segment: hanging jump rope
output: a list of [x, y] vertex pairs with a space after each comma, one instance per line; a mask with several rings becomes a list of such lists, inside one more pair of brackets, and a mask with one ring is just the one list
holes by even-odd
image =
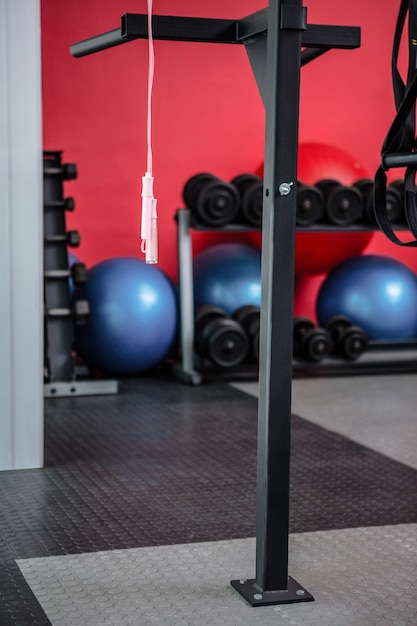
[[[379, 226], [388, 238], [397, 245], [413, 247], [417, 247], [417, 208], [415, 179], [417, 167], [416, 109], [417, 87], [417, 0], [402, 0], [395, 30], [392, 58], [392, 76], [395, 104], [397, 113], [385, 138], [381, 151], [381, 164], [375, 175], [374, 196], [374, 206], [375, 216]], [[386, 203], [387, 176], [385, 172], [392, 167], [406, 167], [404, 182], [404, 212], [409, 229], [416, 239], [409, 241], [402, 241], [395, 233], [388, 217]], [[406, 83], [402, 78], [398, 69], [398, 54], [407, 16], [408, 16], [408, 70]]]
[[155, 265], [158, 261], [158, 244], [157, 213], [156, 209], [157, 201], [154, 197], [153, 190], [154, 178], [152, 172], [152, 94], [154, 74], [154, 48], [152, 26], [152, 0], [147, 0], [148, 18], [148, 77], [147, 100], [147, 163], [145, 176], [142, 177], [142, 209], [141, 232], [141, 251], [145, 256], [146, 263]]

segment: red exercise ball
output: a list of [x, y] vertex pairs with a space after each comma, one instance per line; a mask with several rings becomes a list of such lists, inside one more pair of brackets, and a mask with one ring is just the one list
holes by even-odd
[[[296, 238], [295, 261], [295, 273], [299, 276], [324, 274], [346, 259], [360, 254], [366, 248], [373, 236], [373, 232], [308, 232], [297, 232]], [[340, 148], [316, 142], [300, 143], [298, 151], [298, 180], [306, 184], [314, 185], [320, 180], [332, 178], [345, 185], [351, 185], [361, 178], [369, 178], [369, 173], [358, 160]], [[263, 176], [263, 164], [256, 170], [258, 175]], [[260, 245], [260, 235], [256, 234], [253, 239]]]
[[306, 184], [314, 184], [323, 179], [334, 179], [345, 185], [351, 185], [361, 178], [369, 178], [369, 173], [357, 159], [340, 148], [316, 142], [308, 142], [299, 144], [298, 159], [298, 179]]

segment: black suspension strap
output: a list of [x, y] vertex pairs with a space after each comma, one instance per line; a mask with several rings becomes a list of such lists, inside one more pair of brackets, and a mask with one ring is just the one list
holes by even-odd
[[[417, 169], [416, 106], [417, 90], [417, 0], [402, 0], [397, 21], [394, 38], [392, 58], [392, 78], [395, 104], [397, 113], [385, 138], [381, 151], [381, 163], [375, 175], [374, 198], [374, 206], [375, 216], [380, 228], [391, 241], [402, 246], [417, 247], [417, 207], [415, 178]], [[390, 168], [405, 167], [404, 186], [404, 212], [408, 226], [415, 239], [410, 241], [402, 241], [395, 233], [387, 215], [386, 199], [387, 177], [385, 172]], [[398, 54], [407, 16], [408, 16], [408, 69], [406, 83], [402, 78], [398, 69]]]

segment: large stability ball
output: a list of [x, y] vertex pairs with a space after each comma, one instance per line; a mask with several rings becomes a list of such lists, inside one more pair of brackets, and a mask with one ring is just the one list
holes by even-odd
[[223, 308], [227, 313], [232, 314], [240, 307], [246, 305], [253, 305], [260, 306], [261, 300], [261, 255], [259, 250], [249, 245], [237, 243], [224, 243], [215, 245], [202, 251], [195, 257], [193, 266], [194, 276], [194, 298], [195, 306], [209, 304]]
[[359, 160], [349, 153], [339, 147], [318, 142], [305, 142], [299, 144], [298, 157], [298, 179], [306, 184], [313, 185], [319, 181], [325, 179], [334, 179], [345, 185], [351, 185], [361, 178], [369, 178], [369, 171], [363, 166]]
[[[366, 248], [373, 236], [373, 232], [313, 232], [307, 230], [303, 232], [298, 231], [296, 235], [295, 262], [295, 272], [297, 276], [316, 275], [325, 273], [346, 259], [360, 254]], [[299, 143], [298, 154], [298, 180], [305, 184], [314, 185], [320, 180], [332, 178], [347, 186], [351, 185], [361, 178], [369, 178], [369, 173], [357, 159], [345, 151], [335, 146], [316, 142]], [[256, 173], [263, 176], [263, 164]]]
[[[369, 243], [373, 236], [373, 232], [348, 232], [320, 233], [298, 232], [296, 238], [295, 263], [295, 270], [297, 275], [315, 275], [327, 272], [348, 258], [359, 255]], [[312, 185], [323, 179], [334, 179], [343, 184], [349, 186], [361, 178], [369, 178], [369, 173], [355, 157], [338, 147], [317, 142], [308, 142], [299, 144], [298, 163], [298, 179], [304, 183]]]
[[316, 306], [317, 317], [320, 324], [324, 325], [331, 316], [340, 314], [348, 317], [354, 324], [362, 328], [371, 340], [396, 340], [417, 338], [417, 276], [407, 267], [397, 260], [381, 255], [364, 255], [347, 260], [332, 270], [325, 279], [319, 291]]
[[107, 260], [97, 264], [88, 271], [88, 281], [84, 287], [76, 291], [76, 298], [87, 299], [90, 307], [90, 314], [86, 324], [76, 326], [76, 350], [87, 364], [101, 371], [114, 375], [132, 375], [141, 373], [159, 364], [168, 354], [175, 338], [177, 326], [177, 311], [176, 298], [172, 285], [163, 272], [153, 265], [148, 265], [141, 259], [122, 257]]

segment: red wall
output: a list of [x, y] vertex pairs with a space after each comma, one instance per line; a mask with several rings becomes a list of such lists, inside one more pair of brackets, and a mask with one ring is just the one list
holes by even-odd
[[[67, 192], [76, 197], [77, 209], [68, 219], [69, 227], [79, 229], [83, 242], [76, 254], [89, 265], [111, 256], [139, 254], [141, 177], [146, 169], [146, 119], [147, 41], [136, 41], [78, 60], [69, 55], [70, 44], [99, 33], [116, 28], [123, 12], [146, 12], [146, 2], [137, 0], [42, 0], [43, 89], [44, 103], [44, 149], [63, 149], [65, 161], [75, 161], [80, 169], [77, 181], [68, 183]], [[160, 267], [174, 278], [176, 274], [176, 242], [173, 216], [182, 203], [182, 188], [189, 176], [202, 171], [210, 171], [226, 179], [247, 171], [255, 171], [263, 159], [264, 110], [243, 46], [234, 46], [156, 41], [155, 46], [155, 76], [153, 106], [153, 146], [155, 183], [160, 229]], [[393, 34], [399, 2], [306, 0], [309, 23], [356, 25], [362, 27], [362, 47], [353, 51], [333, 50], [302, 69], [300, 116], [300, 141], [317, 141], [336, 145], [352, 153], [372, 174], [378, 165], [380, 147], [394, 113], [390, 73], [390, 60]], [[191, 0], [154, 0], [154, 13], [209, 17], [237, 18], [266, 7], [264, 0], [212, 0], [206, 2]], [[378, 233], [365, 251], [394, 255], [417, 271], [417, 253], [394, 246]], [[312, 279], [297, 293], [296, 312], [310, 312], [319, 279]], [[225, 236], [198, 234], [194, 239], [197, 249]]]

